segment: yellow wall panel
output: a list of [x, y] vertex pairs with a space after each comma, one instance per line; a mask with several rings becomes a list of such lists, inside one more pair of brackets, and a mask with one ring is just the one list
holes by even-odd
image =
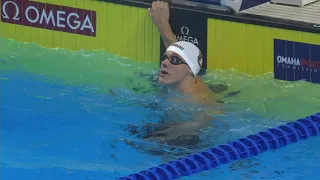
[[263, 27], [257, 27], [259, 28], [254, 28], [254, 34], [253, 46], [254, 44], [253, 53], [253, 65], [254, 73], [252, 74], [262, 74], [263, 72], [262, 62], [263, 56], [262, 57], [263, 47], [262, 36], [263, 36], [262, 32]]
[[234, 66], [230, 68], [234, 68], [241, 72], [247, 72], [247, 60], [246, 62], [247, 56], [247, 50], [246, 52], [247, 44], [247, 35], [246, 30], [247, 28], [245, 24], [240, 24], [234, 23], [237, 24], [237, 28], [236, 28], [238, 32], [237, 34], [238, 40], [239, 44], [238, 42], [239, 56], [233, 58], [237, 58], [238, 62], [238, 66]]
[[131, 8], [130, 13], [131, 20], [129, 24], [130, 24], [130, 28], [127, 29], [129, 29], [130, 39], [129, 57], [132, 59], [136, 60], [137, 58], [137, 52], [138, 46], [137, 48], [138, 38], [138, 31], [137, 33], [138, 27], [138, 9], [136, 8]]
[[303, 40], [303, 42], [310, 42], [311, 40], [311, 38], [310, 33], [304, 33], [302, 38]]
[[223, 69], [229, 69], [230, 67], [230, 53], [232, 52], [229, 52], [230, 40], [230, 28], [227, 28], [228, 26], [230, 27], [230, 22], [225, 22], [227, 23], [222, 23], [222, 30], [224, 31], [222, 37], [221, 41], [224, 42], [220, 45], [222, 45], [222, 65]]
[[261, 75], [266, 73], [273, 72], [274, 61], [273, 53], [274, 55], [274, 39], [280, 39], [292, 41], [316, 44], [320, 44], [320, 34], [281, 29], [242, 23], [232, 22], [213, 19], [208, 19], [208, 63], [208, 70], [217, 69], [230, 70], [234, 68], [239, 71], [251, 75]]
[[278, 34], [276, 38], [281, 39], [283, 39], [290, 40], [286, 38], [287, 36], [287, 31], [284, 29], [278, 29]]
[[142, 9], [138, 9], [138, 16], [139, 18], [137, 20], [137, 60], [145, 60], [145, 55], [144, 51], [139, 50], [141, 49], [145, 49], [145, 23], [146, 11]]
[[[123, 19], [124, 16], [123, 15], [124, 10], [126, 10], [126, 7], [119, 5], [115, 5], [113, 10], [111, 10], [112, 6], [111, 6], [107, 9], [114, 12], [112, 13], [116, 13], [116, 16], [112, 16], [115, 17], [110, 21], [114, 24], [109, 28], [113, 28], [112, 32], [114, 33], [113, 36], [113, 41], [110, 42], [113, 42], [114, 49], [114, 53], [117, 54], [122, 54], [123, 56], [125, 55], [122, 50], [123, 50], [122, 46], [124, 38], [128, 38], [129, 37], [124, 37], [122, 36], [123, 30], [125, 27]], [[122, 23], [118, 23], [122, 21], [123, 21]], [[111, 45], [112, 47], [112, 44]]]
[[239, 42], [238, 37], [239, 37], [237, 33], [237, 24], [233, 22], [230, 22], [230, 36], [228, 50], [229, 57], [230, 59], [229, 69], [233, 67], [231, 66], [235, 66], [238, 67], [240, 63], [242, 63], [241, 59], [239, 59]]
[[[207, 48], [208, 52], [210, 51], [213, 53], [208, 53], [207, 56], [208, 61], [212, 62], [210, 63], [208, 63], [207, 66], [208, 69], [213, 69], [215, 62], [216, 64], [216, 60], [214, 56], [216, 53], [217, 55], [216, 50], [217, 50], [215, 41], [215, 37], [212, 37], [212, 39], [209, 39], [207, 36]], [[214, 23], [210, 23], [209, 25], [208, 23], [207, 30], [208, 34], [212, 33], [212, 34], [214, 33], [216, 24]], [[210, 32], [211, 31], [213, 32]]]
[[[115, 53], [115, 45], [114, 47], [115, 41], [115, 26], [117, 25], [115, 22], [116, 18], [118, 18], [119, 13], [116, 13], [116, 7], [121, 5], [112, 4], [108, 4], [107, 13], [108, 11], [107, 18], [107, 27], [106, 31], [107, 35], [107, 50], [112, 53]], [[118, 39], [116, 40], [121, 42], [121, 39]], [[121, 13], [122, 15], [122, 10]], [[122, 33], [122, 28], [121, 31]]]
[[145, 56], [146, 60], [152, 60], [153, 56], [152, 50], [153, 48], [153, 42], [154, 41], [150, 41], [150, 39], [152, 40], [152, 38], [149, 37], [153, 37], [153, 30], [149, 27], [152, 27], [152, 21], [150, 21], [150, 19], [145, 16], [144, 21], [145, 27], [144, 25], [145, 31]]
[[[223, 63], [222, 51], [220, 50], [221, 48], [222, 42], [224, 38], [222, 32], [223, 34], [223, 27], [222, 29], [223, 21], [218, 21], [215, 22], [217, 23], [212, 23], [216, 25], [212, 27], [216, 28], [211, 31], [212, 30], [209, 30], [210, 34], [214, 35], [212, 37], [208, 36], [208, 41], [213, 41], [213, 45], [214, 43], [215, 45], [213, 50], [209, 49], [208, 50], [207, 55], [208, 53], [209, 57], [212, 57], [212, 60], [211, 59], [207, 61], [214, 61], [213, 62], [213, 67], [222, 67]], [[209, 52], [215, 53], [211, 55], [212, 54]]]
[[[93, 10], [97, 12], [96, 21], [96, 37], [87, 36], [69, 33], [11, 24], [0, 22], [0, 35], [4, 37], [11, 38], [21, 41], [28, 42], [36, 42], [45, 47], [57, 47], [66, 48], [72, 50], [89, 49], [103, 49], [111, 53], [140, 61], [159, 61], [160, 45], [161, 38], [157, 29], [153, 24], [148, 14], [147, 9], [110, 3], [102, 2], [94, 0], [70, 0], [66, 1], [60, 0], [36, 0], [39, 2], [67, 6], [80, 9]], [[208, 39], [207, 56], [208, 62], [207, 66], [209, 70], [217, 68], [228, 70], [234, 68], [241, 72], [253, 75], [259, 75], [273, 71], [273, 43], [275, 38], [280, 39], [316, 44], [320, 44], [320, 35], [312, 33], [294, 31], [242, 23], [213, 19], [208, 19], [208, 32], [207, 41]]]
[[102, 2], [94, 0], [70, 0], [66, 1], [60, 0], [35, 0], [38, 2], [89, 10], [94, 10], [96, 13], [96, 37], [86, 36], [73, 33], [42, 29], [35, 27], [30, 27], [0, 22], [0, 34], [2, 37], [11, 38], [19, 41], [28, 42], [34, 42], [38, 43], [42, 46], [49, 48], [55, 47], [64, 48], [77, 51], [83, 49], [91, 50], [96, 49], [103, 49], [111, 53], [140, 61], [159, 61], [160, 43], [160, 36], [158, 31], [153, 24], [151, 19], [149, 16], [146, 8], [141, 8], [110, 3]]
[[247, 55], [247, 59], [245, 59], [247, 65], [246, 70], [247, 68], [247, 72], [246, 73], [250, 75], [254, 75], [254, 56], [255, 52], [254, 51], [255, 47], [254, 40], [255, 39], [254, 34], [255, 29], [254, 25], [249, 24], [248, 23], [246, 32], [247, 36], [247, 43], [248, 41], [246, 48]]
[[[16, 34], [16, 25], [12, 24], [6, 24], [6, 26], [3, 26], [3, 33], [2, 33], [4, 37], [10, 38], [11, 39], [15, 39], [16, 35], [18, 32]], [[0, 26], [2, 26], [2, 24], [5, 24], [1, 22], [1, 25]], [[21, 37], [21, 34], [17, 35]]]
[[262, 60], [261, 61], [262, 70], [261, 74], [269, 73], [272, 68], [273, 70], [273, 64], [271, 60], [272, 58], [273, 60], [273, 42], [271, 36], [272, 38], [272, 29], [264, 27], [262, 28], [261, 41], [261, 57], [258, 58]]
[[310, 35], [310, 43], [313, 44], [319, 44], [320, 42], [320, 35], [319, 34], [315, 34], [309, 33]]
[[117, 33], [117, 37], [121, 37], [122, 39], [122, 55], [126, 57], [129, 57], [130, 49], [130, 30], [131, 32], [130, 25], [130, 21], [133, 19], [131, 19], [130, 15], [131, 15], [131, 12], [130, 12], [133, 7], [126, 7], [122, 12], [122, 16], [125, 17], [130, 17], [128, 18], [123, 18], [122, 29], [122, 33], [120, 32], [115, 32]]
[[97, 27], [96, 31], [97, 31], [98, 42], [95, 42], [98, 44], [99, 48], [100, 49], [104, 49], [107, 47], [108, 37], [107, 33], [108, 25], [108, 11], [107, 11], [109, 4], [107, 3], [100, 3], [96, 2], [95, 4], [94, 2], [94, 7], [93, 9], [99, 12], [99, 16], [98, 14], [96, 21], [97, 21]]

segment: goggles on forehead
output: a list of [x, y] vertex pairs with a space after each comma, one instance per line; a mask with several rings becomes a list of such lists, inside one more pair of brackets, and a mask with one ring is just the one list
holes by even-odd
[[171, 64], [176, 65], [184, 64], [189, 65], [185, 62], [179, 57], [175, 55], [173, 55], [169, 58], [164, 52], [164, 54], [161, 59], [161, 61], [165, 61], [163, 60], [168, 59]]

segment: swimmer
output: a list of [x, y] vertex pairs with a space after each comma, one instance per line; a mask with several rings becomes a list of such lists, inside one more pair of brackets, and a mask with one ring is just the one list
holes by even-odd
[[[213, 117], [214, 114], [223, 114], [218, 108], [221, 104], [217, 103], [218, 99], [215, 92], [214, 93], [198, 74], [202, 67], [203, 60], [202, 54], [199, 48], [193, 44], [185, 41], [177, 41], [169, 23], [169, 7], [167, 2], [158, 1], [154, 1], [151, 8], [149, 8], [149, 13], [153, 21], [160, 33], [163, 41], [166, 47], [166, 51], [163, 55], [158, 83], [168, 89], [169, 93], [167, 97], [166, 97], [168, 101], [173, 103], [180, 108], [193, 107], [193, 109], [203, 109], [190, 114], [191, 121], [180, 121], [171, 117], [172, 121], [165, 120], [158, 124], [149, 124], [144, 127], [145, 134], [142, 139], [154, 141], [164, 144], [175, 146], [182, 146], [195, 145], [200, 142], [199, 136], [202, 128], [212, 125]], [[138, 132], [137, 127], [132, 126], [128, 128], [132, 132]]]
[[167, 2], [159, 1], [154, 1], [151, 8], [149, 8], [149, 14], [152, 18], [153, 22], [156, 26], [158, 30], [167, 49], [163, 57], [161, 65], [161, 70], [160, 74], [159, 83], [168, 87], [172, 90], [178, 91], [192, 95], [200, 100], [204, 100], [213, 98], [215, 94], [206, 84], [198, 74], [201, 69], [202, 65], [202, 54], [198, 47], [193, 44], [189, 42], [183, 41], [177, 42], [174, 34], [172, 31], [169, 21], [169, 6]]

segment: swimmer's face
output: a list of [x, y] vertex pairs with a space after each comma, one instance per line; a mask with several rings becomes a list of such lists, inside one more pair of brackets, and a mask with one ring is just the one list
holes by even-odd
[[192, 71], [191, 70], [185, 61], [179, 55], [174, 53], [175, 52], [168, 51], [164, 54], [164, 58], [162, 59], [161, 68], [160, 72], [159, 83], [163, 85], [173, 85], [178, 84], [183, 81], [186, 77], [192, 75]]

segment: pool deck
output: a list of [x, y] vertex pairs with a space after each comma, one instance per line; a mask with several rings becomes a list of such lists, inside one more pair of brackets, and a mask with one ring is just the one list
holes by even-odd
[[318, 0], [318, 1], [311, 3], [301, 7], [297, 6], [293, 6], [280, 4], [276, 4], [268, 2], [239, 12], [239, 14], [255, 15], [259, 16], [270, 17], [285, 20], [295, 21], [299, 21], [303, 23], [314, 24], [315, 27], [320, 27], [320, 1]]

